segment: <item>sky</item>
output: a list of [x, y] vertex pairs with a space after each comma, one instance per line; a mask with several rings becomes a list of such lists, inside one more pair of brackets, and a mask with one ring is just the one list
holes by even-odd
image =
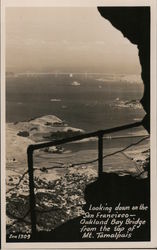
[[10, 72], [37, 72], [44, 73], [49, 72], [53, 73], [60, 72], [77, 72], [82, 73], [86, 72], [93, 73], [103, 73], [136, 74], [140, 74], [141, 70], [138, 55], [137, 46], [130, 43], [130, 41], [122, 35], [122, 33], [113, 27], [110, 22], [103, 18], [95, 7], [12, 7], [6, 8], [6, 70]]

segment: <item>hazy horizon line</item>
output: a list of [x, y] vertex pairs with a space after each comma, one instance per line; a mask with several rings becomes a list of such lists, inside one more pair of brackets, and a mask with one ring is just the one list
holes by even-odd
[[101, 75], [99, 74], [105, 75], [103, 74], [108, 75], [141, 75], [141, 73], [119, 73], [115, 72], [111, 73], [101, 72], [69, 72], [71, 71], [67, 72], [19, 72], [7, 71], [4, 73], [9, 74], [16, 74], [20, 75], [31, 74], [42, 74], [40, 75], [52, 74], [56, 75], [57, 73], [57, 75], [62, 74], [67, 75], [65, 74], [69, 75], [72, 74], [70, 75], [79, 74], [84, 74], [89, 75], [93, 74], [97, 74]]

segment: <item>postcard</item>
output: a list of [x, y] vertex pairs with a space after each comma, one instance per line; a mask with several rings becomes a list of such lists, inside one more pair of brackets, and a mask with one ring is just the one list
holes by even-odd
[[93, 0], [89, 1], [45, 0], [30, 1], [24, 0], [2, 0], [2, 29], [1, 124], [1, 180], [2, 200], [1, 217], [2, 249], [41, 248], [150, 248], [157, 247], [156, 235], [157, 231], [157, 217], [156, 213], [157, 205], [156, 195], [157, 188], [156, 179], [157, 175], [156, 158], [156, 28], [156, 2], [152, 0], [146, 1]]

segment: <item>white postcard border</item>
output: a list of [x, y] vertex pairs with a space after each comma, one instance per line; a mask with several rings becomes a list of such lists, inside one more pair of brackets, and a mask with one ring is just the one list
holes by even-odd
[[[2, 61], [1, 68], [1, 112], [1, 194], [1, 221], [2, 241], [2, 245], [3, 249], [7, 249], [36, 248], [38, 249], [43, 248], [68, 248], [66, 249], [75, 248], [157, 248], [157, 236], [156, 238], [157, 230], [157, 197], [156, 193], [157, 189], [157, 164], [156, 157], [157, 151], [156, 142], [157, 132], [156, 134], [157, 125], [156, 112], [157, 114], [156, 87], [156, 20], [156, 0], [57, 0], [2, 0], [1, 11], [1, 28], [2, 32], [1, 47], [1, 57]], [[80, 6], [84, 7], [99, 6], [151, 6], [151, 170], [152, 168], [151, 175], [151, 242], [98, 242], [86, 243], [87, 242], [70, 243], [6, 243], [6, 231], [5, 198], [5, 161], [6, 157], [5, 148], [5, 84], [5, 8], [8, 7], [30, 7], [37, 6], [35, 7], [58, 6], [74, 6], [78, 7]]]

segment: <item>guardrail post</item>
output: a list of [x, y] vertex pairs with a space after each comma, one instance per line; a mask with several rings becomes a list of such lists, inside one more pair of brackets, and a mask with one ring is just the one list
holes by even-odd
[[29, 146], [27, 150], [28, 164], [29, 181], [29, 189], [30, 193], [29, 198], [30, 206], [31, 220], [31, 224], [32, 238], [35, 239], [36, 235], [36, 217], [35, 206], [36, 206], [34, 190], [34, 180], [33, 163], [33, 150], [31, 146]]
[[98, 177], [102, 177], [101, 176], [103, 172], [103, 134], [99, 134], [98, 137]]

